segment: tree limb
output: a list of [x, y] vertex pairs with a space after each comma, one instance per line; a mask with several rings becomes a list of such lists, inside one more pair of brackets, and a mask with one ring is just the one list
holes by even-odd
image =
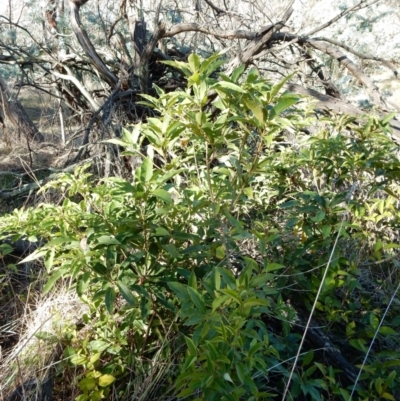
[[315, 34], [315, 33], [320, 31], [331, 25], [343, 17], [351, 12], [360, 10], [361, 9], [368, 7], [378, 2], [380, 0], [373, 0], [369, 3], [367, 3], [367, 0], [360, 0], [359, 3], [355, 4], [354, 6], [350, 8], [345, 10], [330, 20], [316, 28], [311, 30], [308, 32], [300, 36], [307, 37], [308, 37]]
[[[293, 93], [309, 96], [317, 100], [318, 100], [316, 107], [327, 112], [332, 112], [336, 114], [344, 114], [348, 115], [357, 116], [361, 118], [366, 114], [366, 112], [340, 99], [335, 98], [321, 93], [317, 91], [312, 89], [306, 88], [300, 85], [292, 83], [285, 84], [285, 89]], [[400, 144], [400, 120], [392, 119], [389, 124], [393, 131], [392, 136], [395, 142]], [[380, 117], [383, 118], [385, 117], [385, 113], [380, 113]]]
[[89, 0], [70, 0], [70, 19], [72, 28], [81, 46], [85, 53], [92, 61], [97, 70], [100, 72], [106, 81], [110, 86], [114, 86], [118, 83], [118, 78], [112, 73], [104, 63], [96, 51], [88, 36], [87, 32], [84, 29], [80, 20], [79, 9], [81, 5], [85, 4]]
[[372, 97], [375, 105], [382, 106], [382, 103], [378, 87], [364, 73], [342, 52], [340, 50], [316, 40], [298, 36], [293, 34], [277, 32], [273, 35], [272, 40], [279, 41], [297, 42], [301, 45], [311, 47], [320, 51], [330, 56], [335, 59], [352, 73], [359, 81], [359, 82], [365, 86]]
[[145, 47], [140, 59], [140, 64], [139, 68], [140, 72], [140, 86], [143, 93], [148, 94], [148, 79], [149, 75], [148, 66], [151, 56], [155, 47], [157, 43], [163, 36], [166, 30], [164, 23], [158, 21], [162, 2], [160, 1], [156, 11], [155, 21], [156, 27], [150, 40]]
[[63, 173], [72, 172], [78, 166], [92, 159], [87, 159], [75, 164], [70, 165], [63, 169], [46, 168], [51, 173], [47, 177], [41, 180], [36, 181], [32, 183], [26, 184], [16, 188], [8, 189], [0, 191], [0, 199], [11, 199], [27, 193], [30, 193], [38, 189], [48, 182], [56, 178], [58, 174]]
[[229, 64], [227, 68], [227, 74], [230, 75], [236, 67], [242, 64], [247, 65], [253, 57], [259, 53], [273, 38], [274, 34], [284, 27], [286, 23], [291, 16], [293, 12], [293, 7], [288, 8], [283, 17], [282, 21], [279, 22], [273, 25], [269, 25], [263, 28], [259, 31], [257, 36], [251, 42], [247, 44], [242, 53], [237, 55]]
[[348, 58], [343, 52], [338, 49], [318, 41], [314, 40], [307, 40], [306, 43], [314, 48], [323, 52], [329, 55], [333, 58], [337, 60], [340, 64], [347, 68], [353, 75], [355, 77], [365, 86], [372, 97], [375, 104], [381, 107], [382, 103], [381, 98], [379, 91], [379, 88], [373, 83], [371, 79], [364, 74], [361, 69], [358, 68], [355, 63]]
[[200, 32], [206, 34], [211, 35], [218, 38], [235, 39], [245, 39], [252, 40], [257, 36], [257, 32], [248, 31], [242, 30], [222, 30], [218, 29], [208, 28], [203, 25], [196, 23], [184, 23], [182, 24], [174, 25], [163, 34], [162, 38], [172, 37], [178, 34], [185, 32]]
[[303, 52], [305, 59], [306, 63], [308, 64], [312, 71], [316, 73], [321, 83], [324, 87], [326, 94], [333, 97], [338, 98], [342, 98], [339, 89], [334, 85], [329, 76], [329, 74], [324, 64], [317, 61], [313, 56], [311, 50], [307, 52]]
[[221, 15], [226, 15], [230, 17], [235, 17], [235, 18], [240, 20], [242, 19], [241, 16], [233, 12], [225, 10], [220, 8], [214, 4], [209, 0], [204, 0], [210, 8], [214, 10], [216, 12], [216, 16], [218, 17]]
[[313, 38], [314, 41], [324, 41], [335, 45], [342, 48], [351, 53], [362, 59], [367, 60], [371, 60], [375, 61], [380, 62], [393, 72], [396, 78], [398, 77], [398, 72], [393, 64], [389, 61], [382, 58], [369, 55], [359, 52], [353, 49], [345, 44], [330, 38], [323, 37], [319, 37], [317, 38]]
[[[343, 373], [343, 379], [349, 384], [354, 383], [358, 373], [358, 369], [349, 362], [342, 354], [339, 349], [331, 340], [327, 334], [325, 334], [323, 330], [312, 322], [307, 331], [306, 336], [306, 341], [316, 348], [323, 348], [324, 356], [328, 363], [340, 369]], [[298, 312], [297, 316], [301, 325], [292, 326], [298, 331], [305, 332], [299, 328], [306, 325], [307, 319], [304, 314]]]
[[97, 110], [100, 106], [93, 98], [86, 89], [72, 73], [70, 69], [66, 66], [62, 66], [68, 73], [68, 75], [62, 74], [57, 72], [54, 68], [48, 71], [51, 73], [51, 74], [58, 78], [72, 82], [75, 86], [82, 94], [88, 101], [92, 107], [93, 111]]

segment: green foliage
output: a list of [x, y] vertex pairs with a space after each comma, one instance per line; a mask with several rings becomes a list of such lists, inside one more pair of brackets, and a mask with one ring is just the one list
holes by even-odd
[[[157, 97], [144, 95], [144, 102], [160, 115], [123, 131], [123, 138], [108, 141], [125, 148], [124, 157], [135, 165], [131, 180], [112, 178], [95, 180], [86, 165], [47, 184], [42, 190], [58, 189], [64, 198], [60, 205], [42, 204], [32, 209], [18, 210], [0, 220], [0, 229], [17, 237], [36, 236], [46, 244], [27, 259], [43, 258], [50, 277], [43, 291], [49, 291], [59, 278], [70, 278], [80, 297], [90, 305], [91, 314], [83, 317], [87, 330], [67, 335], [65, 356], [71, 365], [82, 367], [78, 385], [82, 392], [76, 400], [97, 400], [107, 397], [113, 385], [121, 400], [129, 398], [125, 383], [147, 383], [138, 399], [160, 399], [164, 398], [207, 400], [268, 400], [281, 395], [301, 340], [301, 316], [309, 313], [321, 283], [323, 271], [332, 253], [333, 257], [317, 303], [315, 319], [325, 326], [333, 343], [342, 344], [350, 363], [360, 364], [398, 279], [397, 240], [400, 215], [398, 211], [400, 164], [387, 131], [387, 122], [369, 116], [364, 126], [347, 116], [326, 118], [316, 121], [308, 100], [281, 91], [288, 78], [274, 85], [262, 78], [254, 67], [246, 73], [241, 66], [229, 76], [215, 74], [223, 62], [217, 54], [203, 61], [193, 53], [186, 62], [167, 62], [184, 73], [189, 83], [185, 90], [166, 93], [156, 86]], [[399, 384], [396, 330], [400, 324], [397, 303], [388, 315], [357, 387], [357, 400], [390, 399]], [[328, 365], [321, 352], [310, 344], [302, 353], [290, 386], [291, 399], [348, 400], [352, 387], [336, 367]], [[303, 133], [313, 126], [313, 135]], [[159, 379], [168, 374], [172, 380]]]

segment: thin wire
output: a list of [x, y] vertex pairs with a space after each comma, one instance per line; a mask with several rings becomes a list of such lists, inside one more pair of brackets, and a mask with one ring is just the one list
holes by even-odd
[[380, 322], [375, 332], [375, 333], [365, 357], [361, 366], [358, 374], [348, 401], [351, 401], [361, 374], [364, 367], [369, 354], [371, 350], [378, 333], [382, 325], [387, 313], [388, 312], [393, 301], [397, 293], [400, 288], [400, 283], [399, 283], [388, 304]]
[[[305, 330], [300, 343], [293, 366], [291, 370], [287, 384], [286, 384], [283, 396], [282, 401], [285, 401], [290, 385], [301, 351], [303, 345], [306, 337], [307, 332], [309, 327], [320, 295], [322, 290], [323, 285], [325, 281], [329, 267], [332, 261], [333, 255], [337, 245], [346, 215], [348, 211], [348, 206], [347, 208], [347, 212], [343, 214], [339, 230], [338, 231], [333, 248], [328, 261], [314, 302], [306, 325]], [[356, 189], [360, 186], [358, 180], [353, 183], [346, 196], [346, 200], [347, 204], [350, 202]]]
[[[270, 372], [277, 367], [282, 365], [294, 359], [296, 357], [292, 357], [278, 363], [267, 369], [267, 372]], [[323, 351], [330, 348], [331, 347], [321, 347], [323, 348], [311, 349], [313, 350], [308, 350], [300, 354], [300, 356], [306, 355], [307, 354], [311, 351], [315, 352], [322, 351]], [[263, 372], [256, 372], [252, 377], [252, 379], [256, 378], [262, 375], [264, 375]]]
[[334, 252], [336, 248], [338, 240], [339, 239], [344, 220], [344, 216], [343, 216], [340, 227], [337, 234], [334, 245], [327, 264], [324, 273], [313, 305], [306, 325], [305, 330], [300, 343], [293, 366], [291, 370], [290, 375], [283, 394], [282, 401], [285, 401], [290, 385], [301, 351], [302, 347], [304, 343], [309, 326], [311, 322], [312, 317], [316, 307], [317, 302], [319, 298], [331, 262], [333, 257]]
[[[311, 272], [320, 268], [325, 265], [323, 264], [322, 264], [318, 266], [308, 270], [302, 272], [290, 274], [279, 274], [277, 277], [277, 278], [282, 277], [291, 277], [299, 275], [303, 275], [307, 273]], [[340, 258], [335, 258], [335, 260], [338, 260]]]

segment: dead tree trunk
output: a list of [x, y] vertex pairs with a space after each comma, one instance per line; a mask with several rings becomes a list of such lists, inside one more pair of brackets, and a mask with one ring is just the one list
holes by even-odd
[[140, 63], [143, 52], [145, 47], [146, 39], [146, 23], [143, 21], [136, 21], [133, 23], [134, 27], [134, 31], [132, 37], [132, 41], [134, 49], [134, 71], [140, 76]]

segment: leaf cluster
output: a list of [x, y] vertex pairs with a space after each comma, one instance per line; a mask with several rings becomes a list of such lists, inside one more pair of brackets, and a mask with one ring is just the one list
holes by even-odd
[[[398, 278], [397, 243], [400, 215], [398, 209], [400, 164], [388, 132], [388, 121], [369, 116], [364, 126], [347, 115], [315, 119], [309, 100], [281, 91], [289, 76], [275, 85], [263, 78], [255, 68], [246, 73], [241, 66], [229, 76], [214, 73], [223, 62], [217, 54], [203, 61], [193, 53], [186, 62], [167, 62], [187, 76], [187, 88], [169, 93], [156, 87], [157, 97], [143, 95], [145, 104], [155, 109], [161, 116], [124, 129], [122, 138], [108, 141], [125, 149], [123, 156], [132, 166], [132, 179], [110, 178], [95, 180], [86, 165], [47, 184], [42, 190], [57, 189], [65, 196], [61, 205], [44, 204], [0, 218], [0, 230], [18, 237], [35, 236], [46, 244], [24, 261], [43, 258], [49, 275], [44, 291], [50, 291], [57, 279], [68, 278], [92, 312], [84, 317], [87, 331], [66, 336], [65, 356], [69, 364], [83, 368], [77, 383], [82, 392], [79, 401], [109, 398], [112, 386], [122, 399], [130, 399], [126, 383], [153, 383], [137, 399], [148, 399], [269, 400], [283, 393], [304, 331], [302, 321], [316, 301], [315, 321], [325, 328], [325, 335], [347, 356], [349, 363], [357, 366], [366, 353]], [[380, 328], [377, 343], [369, 355], [353, 400], [395, 399], [399, 360], [396, 332], [400, 323], [397, 303]], [[296, 366], [289, 391], [292, 399], [347, 400], [354, 384], [343, 378], [340, 366], [323, 358], [323, 351], [307, 343]], [[325, 280], [321, 282], [326, 265], [328, 269]]]

